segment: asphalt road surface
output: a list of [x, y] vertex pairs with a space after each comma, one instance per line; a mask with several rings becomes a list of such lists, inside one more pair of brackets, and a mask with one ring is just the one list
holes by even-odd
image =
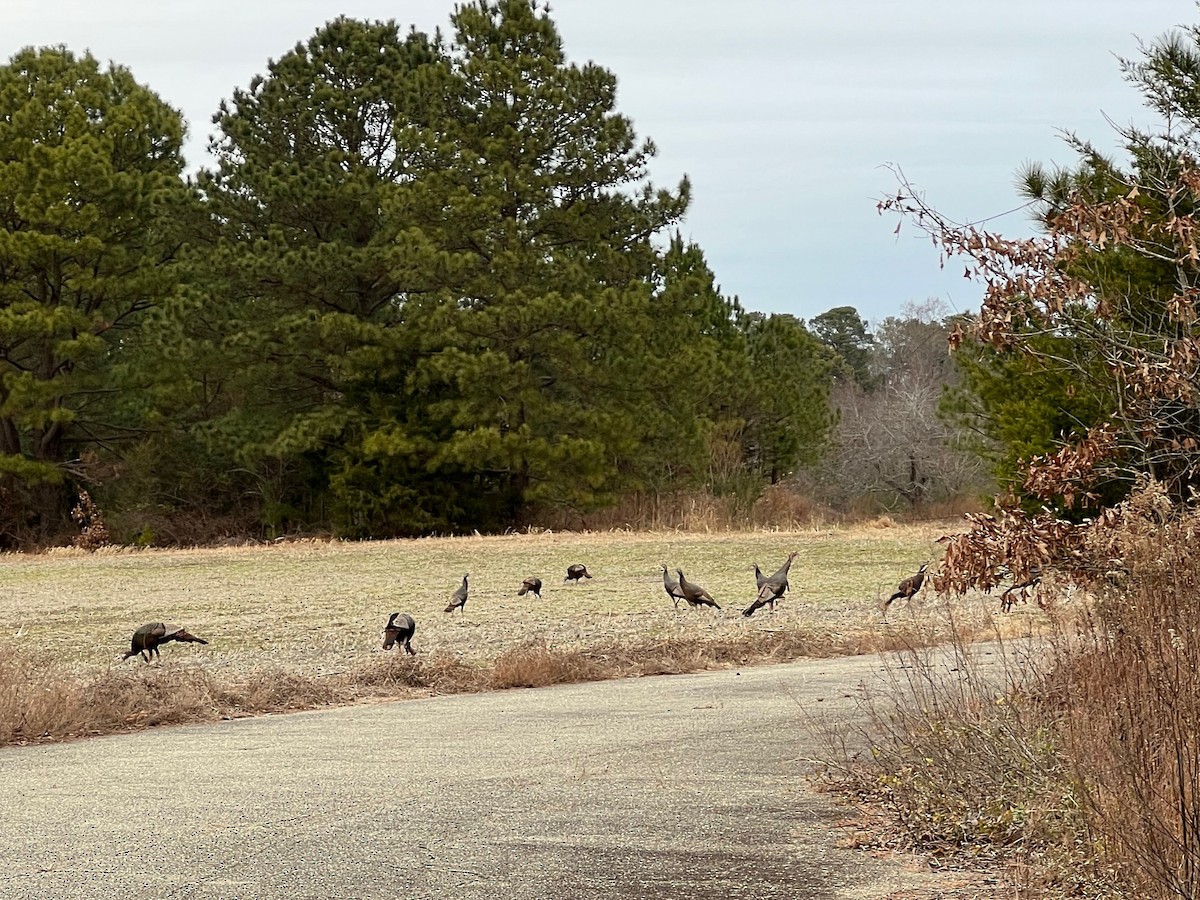
[[149, 731], [67, 744], [0, 750], [0, 898], [324, 898], [877, 898], [930, 884], [930, 876], [902, 858], [882, 859], [838, 846], [845, 811], [811, 789], [805, 776], [819, 750], [808, 713], [816, 709], [835, 720], [854, 715], [853, 694], [880, 671], [874, 656], [706, 673], [435, 698]]

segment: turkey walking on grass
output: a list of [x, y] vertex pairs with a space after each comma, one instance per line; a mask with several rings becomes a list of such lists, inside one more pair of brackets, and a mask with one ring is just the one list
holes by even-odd
[[676, 569], [679, 579], [679, 586], [684, 598], [690, 607], [709, 606], [717, 609], [721, 609], [720, 605], [713, 598], [703, 587], [687, 581], [682, 570]]
[[793, 551], [779, 570], [769, 577], [763, 577], [755, 564], [756, 578], [759, 590], [755, 601], [742, 612], [744, 616], [749, 617], [764, 605], [769, 605], [770, 611], [774, 613], [776, 602], [780, 600], [789, 588], [788, 577], [790, 566], [798, 553]]
[[917, 573], [902, 581], [895, 592], [885, 601], [884, 606], [885, 611], [892, 602], [898, 599], [909, 600], [919, 592], [922, 587], [928, 563], [921, 565]]
[[539, 599], [541, 599], [540, 594], [542, 583], [541, 579], [536, 577], [530, 577], [523, 580], [522, 585], [517, 592], [517, 596], [523, 596], [528, 593], [532, 593]]
[[678, 609], [679, 602], [686, 599], [677, 580], [670, 578], [667, 565], [661, 565], [664, 589], [673, 602], [675, 608]]
[[581, 564], [572, 564], [567, 570], [565, 581], [573, 581], [577, 583], [584, 578], [590, 579], [593, 577], [587, 570], [586, 566]]

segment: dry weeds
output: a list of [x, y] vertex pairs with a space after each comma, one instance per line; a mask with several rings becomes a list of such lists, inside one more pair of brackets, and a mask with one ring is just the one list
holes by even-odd
[[[947, 639], [932, 596], [923, 596], [883, 620], [878, 605], [900, 579], [933, 554], [938, 526], [890, 526], [844, 530], [704, 535], [668, 533], [535, 534], [357, 543], [312, 541], [268, 546], [167, 551], [61, 550], [37, 556], [0, 556], [5, 589], [0, 630], [0, 743], [25, 742], [391, 697], [550, 684], [871, 651]], [[209, 646], [165, 644], [160, 665], [120, 660], [134, 628], [146, 621], [174, 621], [210, 641]], [[753, 563], [773, 571], [792, 548], [801, 552], [792, 570], [792, 589], [776, 614], [743, 618], [739, 612], [754, 597]], [[675, 610], [662, 588], [658, 563], [681, 567], [722, 602], [722, 612]], [[407, 611], [416, 618], [415, 658], [382, 651], [380, 631], [391, 611]], [[464, 572], [471, 572], [471, 594], [464, 614], [441, 612]], [[990, 603], [968, 604], [970, 627], [988, 633]], [[537, 574], [545, 583], [542, 599], [515, 596], [523, 577]], [[596, 577], [577, 585], [563, 585], [565, 568], [584, 561]]]
[[1200, 588], [1200, 510], [1170, 508], [1152, 486], [1120, 505], [1112, 527], [1082, 542], [1076, 559], [1079, 581], [1050, 590], [1048, 628], [1037, 643], [1038, 657], [1012, 660], [998, 678], [966, 663], [960, 644], [955, 678], [933, 678], [920, 650], [910, 651], [886, 695], [871, 699], [857, 745], [833, 743], [827, 759], [835, 786], [892, 812], [899, 827], [890, 840], [940, 855], [964, 854], [1006, 861], [1026, 896], [1189, 898], [1200, 896], [1200, 608], [1195, 601]]

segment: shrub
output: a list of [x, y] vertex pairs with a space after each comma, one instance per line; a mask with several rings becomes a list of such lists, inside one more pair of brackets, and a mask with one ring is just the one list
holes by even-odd
[[1040, 656], [992, 680], [971, 670], [962, 644], [955, 668], [967, 672], [962, 682], [933, 679], [915, 650], [904, 656], [888, 696], [876, 698], [869, 710], [870, 727], [861, 736], [869, 754], [844, 745], [829, 754], [832, 784], [881, 803], [892, 812], [908, 843], [936, 850], [952, 848], [1040, 866], [1055, 886], [1102, 895], [1171, 898], [1200, 896], [1200, 602], [1200, 511], [1176, 508], [1152, 484], [1115, 509], [1105, 525], [1080, 530], [1072, 557], [1073, 578], [1048, 605], [1055, 624]]
[[93, 551], [110, 544], [110, 535], [101, 512], [87, 491], [81, 489], [78, 493], [78, 501], [71, 513], [72, 520], [76, 522], [79, 528], [79, 533], [72, 541], [73, 545], [87, 551]]

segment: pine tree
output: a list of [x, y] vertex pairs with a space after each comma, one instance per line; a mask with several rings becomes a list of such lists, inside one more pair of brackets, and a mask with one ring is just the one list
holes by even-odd
[[175, 224], [188, 199], [180, 150], [185, 128], [180, 115], [118, 65], [103, 70], [94, 58], [57, 47], [22, 50], [0, 69], [0, 255], [0, 505], [6, 512], [0, 526], [11, 538], [38, 540], [65, 525], [73, 494], [65, 480], [85, 477], [91, 455], [135, 434], [138, 423], [121, 417], [121, 387], [147, 314], [173, 292], [178, 281], [177, 253], [181, 239]]
[[337, 20], [276, 62], [218, 113], [217, 169], [201, 178], [217, 236], [199, 292], [178, 308], [187, 338], [204, 351], [192, 370], [220, 388], [228, 408], [204, 427], [236, 449], [242, 466], [255, 471], [273, 523], [328, 517], [343, 534], [360, 536], [508, 526], [539, 504], [592, 508], [627, 490], [655, 489], [701, 470], [714, 415], [728, 414], [732, 384], [745, 375], [745, 343], [732, 321], [738, 305], [721, 297], [697, 247], [657, 243], [684, 215], [690, 191], [685, 179], [675, 191], [656, 190], [647, 180], [654, 144], [638, 140], [628, 119], [615, 111], [616, 78], [597, 64], [569, 64], [548, 12], [525, 0], [460, 6], [450, 44], [414, 33], [401, 40], [395, 24]]
[[660, 422], [645, 412], [651, 398], [644, 372], [665, 362], [653, 354], [656, 323], [652, 284], [658, 260], [652, 239], [680, 220], [690, 196], [686, 180], [674, 192], [658, 191], [645, 179], [654, 144], [638, 142], [629, 119], [615, 112], [616, 78], [600, 66], [569, 64], [549, 14], [527, 0], [465, 4], [452, 16], [454, 93], [429, 155], [427, 207], [417, 209], [418, 222], [458, 263], [435, 312], [423, 322], [434, 351], [420, 361], [420, 384], [442, 397], [428, 409], [449, 431], [434, 464], [458, 466], [481, 474], [480, 489], [495, 498], [497, 515], [512, 521], [530, 501], [593, 507], [642, 474], [627, 471]]
[[410, 349], [404, 327], [413, 298], [434, 287], [429, 262], [433, 257], [396, 194], [412, 174], [412, 154], [396, 140], [402, 126], [419, 130], [435, 111], [446, 75], [440, 42], [415, 31], [402, 37], [395, 22], [362, 22], [341, 18], [324, 26], [223, 103], [215, 119], [219, 131], [212, 148], [219, 164], [200, 178], [213, 222], [214, 245], [197, 260], [205, 273], [196, 295], [177, 309], [184, 353], [191, 349], [194, 374], [225, 401], [206, 415], [203, 432], [254, 473], [270, 525], [281, 528], [321, 520], [330, 477], [347, 467], [338, 457], [358, 439], [380, 392], [393, 395], [402, 390]]
[[830, 384], [839, 358], [804, 327], [801, 321], [788, 314], [766, 315], [755, 313], [743, 317], [742, 326], [746, 335], [748, 357], [751, 373], [742, 405], [744, 424], [742, 438], [744, 459], [749, 470], [775, 483], [801, 466], [814, 464], [819, 458], [834, 422], [829, 403]]
[[809, 324], [812, 334], [838, 355], [835, 377], [843, 381], [851, 381], [865, 390], [870, 390], [875, 386], [870, 367], [871, 352], [874, 344], [874, 337], [868, 330], [868, 326], [854, 307], [843, 306], [833, 308], [813, 318]]

